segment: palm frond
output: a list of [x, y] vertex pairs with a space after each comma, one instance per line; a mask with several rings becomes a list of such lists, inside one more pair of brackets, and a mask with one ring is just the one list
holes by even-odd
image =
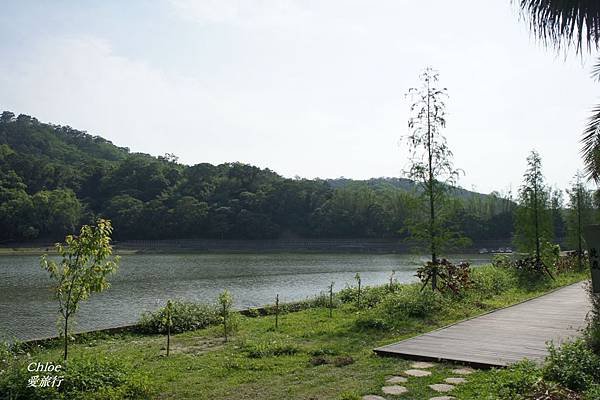
[[573, 47], [580, 54], [585, 47], [589, 50], [597, 49], [600, 41], [600, 1], [596, 0], [513, 0], [518, 1], [521, 11], [535, 35], [539, 37], [545, 44], [559, 49]]
[[600, 105], [596, 105], [592, 111], [592, 115], [589, 120], [583, 134], [581, 141], [583, 145], [581, 151], [583, 156], [587, 178], [594, 180], [596, 183], [600, 183]]
[[600, 58], [598, 58], [592, 69], [592, 73], [591, 74], [592, 78], [598, 81], [600, 81]]

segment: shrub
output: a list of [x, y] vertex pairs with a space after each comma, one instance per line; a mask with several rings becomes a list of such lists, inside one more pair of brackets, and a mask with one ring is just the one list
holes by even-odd
[[0, 374], [0, 399], [41, 399], [82, 400], [93, 399], [97, 400], [148, 399], [155, 392], [148, 377], [137, 372], [125, 364], [115, 359], [96, 357], [71, 358], [64, 366], [64, 371], [60, 374], [65, 378], [59, 387], [27, 387], [29, 378], [35, 374], [27, 371], [27, 364], [32, 361], [28, 359], [14, 363], [5, 373]]
[[529, 399], [528, 395], [533, 389], [541, 377], [541, 373], [534, 363], [526, 360], [515, 364], [505, 369], [495, 371], [487, 384], [491, 386], [487, 389], [499, 399], [516, 400]]
[[471, 285], [470, 274], [470, 264], [467, 262], [461, 262], [456, 265], [444, 258], [435, 262], [429, 261], [423, 266], [416, 270], [416, 274], [424, 286], [436, 279], [435, 288], [442, 292], [450, 292], [458, 294]]
[[528, 256], [515, 261], [514, 266], [514, 271], [515, 271], [519, 286], [531, 289], [537, 285], [545, 283], [550, 277], [550, 272], [543, 260], [538, 260], [534, 257]]
[[422, 318], [429, 317], [433, 314], [441, 309], [444, 303], [444, 297], [437, 293], [426, 290], [421, 291], [418, 285], [408, 285], [397, 292], [388, 296], [384, 299], [380, 306], [384, 315], [394, 320], [410, 318]]
[[587, 326], [585, 330], [585, 337], [588, 344], [594, 353], [600, 356], [600, 294], [593, 293], [592, 283], [588, 281], [586, 285], [589, 298], [592, 306], [587, 318]]
[[[378, 305], [384, 298], [390, 294], [389, 286], [377, 286], [373, 287], [367, 286], [361, 288], [361, 304], [363, 308], [372, 308]], [[338, 293], [339, 300], [344, 303], [355, 303], [358, 296], [358, 292], [357, 288], [347, 287]], [[400, 286], [398, 285], [394, 285], [394, 290]]]
[[563, 343], [558, 349], [552, 344], [548, 345], [549, 355], [546, 359], [543, 371], [544, 378], [550, 380], [555, 381], [573, 390], [582, 391], [590, 387], [595, 383], [600, 383], [600, 357], [593, 353], [585, 341], [580, 338], [572, 342]]
[[584, 393], [584, 400], [596, 400], [600, 399], [600, 384], [592, 384]]
[[333, 364], [337, 367], [341, 367], [349, 365], [354, 363], [354, 359], [350, 356], [340, 356], [335, 358], [334, 357]]
[[[306, 309], [315, 308], [329, 308], [329, 294], [322, 292], [321, 293], [313, 297], [308, 298], [305, 300], [287, 303], [283, 303], [279, 304], [279, 313], [280, 315], [285, 313], [301, 311]], [[260, 315], [275, 315], [275, 305], [268, 305], [260, 310]], [[340, 300], [334, 295], [333, 302], [333, 307], [336, 308], [341, 304]]]
[[309, 361], [310, 365], [315, 366], [323, 365], [328, 364], [328, 360], [325, 357], [321, 356], [313, 356]]
[[484, 298], [488, 298], [494, 295], [500, 294], [508, 290], [515, 285], [515, 275], [509, 270], [510, 269], [486, 266], [482, 266], [473, 270], [471, 275], [472, 283], [472, 288]]
[[[219, 317], [218, 312], [215, 306], [197, 303], [180, 301], [173, 301], [171, 305], [171, 318], [172, 322], [171, 333], [178, 333], [200, 329], [219, 323]], [[165, 306], [153, 312], [143, 313], [138, 323], [138, 331], [145, 333], [167, 333], [167, 310]]]
[[495, 254], [493, 257], [492, 261], [492, 265], [495, 267], [500, 268], [514, 268], [514, 262], [512, 259], [509, 255], [501, 254]]
[[[560, 255], [555, 265], [555, 269], [557, 273], [562, 273], [579, 270], [579, 263], [578, 261], [579, 257], [577, 251], [570, 251], [564, 255]], [[582, 257], [582, 270], [587, 265], [589, 265], [589, 261], [585, 253]]]

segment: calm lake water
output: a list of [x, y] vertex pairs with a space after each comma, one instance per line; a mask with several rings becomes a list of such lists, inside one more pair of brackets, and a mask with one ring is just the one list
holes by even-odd
[[[245, 308], [273, 303], [275, 294], [279, 293], [282, 302], [300, 300], [317, 295], [333, 281], [335, 291], [354, 284], [354, 274], [359, 271], [364, 285], [376, 285], [388, 282], [391, 269], [396, 271], [395, 278], [400, 282], [415, 281], [414, 272], [426, 258], [411, 255], [319, 254], [179, 254], [161, 255], [123, 255], [118, 273], [110, 277], [111, 287], [105, 292], [93, 295], [81, 307], [77, 317], [76, 332], [135, 323], [142, 312], [156, 309], [170, 298], [207, 302], [213, 302], [221, 290], [227, 289], [233, 294], [236, 308]], [[0, 336], [19, 340], [55, 336], [57, 332], [57, 303], [52, 297], [48, 275], [40, 268], [38, 256], [0, 256]], [[452, 260], [469, 260], [474, 266], [489, 262], [489, 255], [455, 255]]]

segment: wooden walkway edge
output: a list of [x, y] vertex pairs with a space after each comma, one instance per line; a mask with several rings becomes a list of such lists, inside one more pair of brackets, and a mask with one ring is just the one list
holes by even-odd
[[491, 312], [396, 343], [374, 349], [378, 355], [397, 356], [410, 359], [430, 361], [451, 361], [482, 368], [503, 367], [526, 358], [540, 364], [548, 353], [546, 343], [550, 341], [559, 344], [580, 334], [581, 329], [585, 326], [585, 319], [590, 306], [583, 282], [579, 282], [518, 304]]

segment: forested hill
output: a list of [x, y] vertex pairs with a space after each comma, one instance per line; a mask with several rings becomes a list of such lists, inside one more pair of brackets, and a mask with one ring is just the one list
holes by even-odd
[[[410, 179], [402, 178], [382, 177], [365, 180], [355, 180], [341, 177], [343, 178], [327, 179], [327, 182], [335, 189], [358, 183], [363, 184], [372, 189], [390, 189], [388, 188], [401, 189], [407, 191], [420, 191], [419, 185]], [[475, 198], [484, 201], [489, 195], [479, 193], [471, 191], [458, 187], [453, 187], [452, 192], [453, 196], [461, 199], [468, 200]]]
[[[203, 163], [192, 166], [180, 165], [174, 156], [155, 157], [113, 145], [110, 141], [69, 127], [42, 123], [32, 117], [4, 111], [0, 118], [0, 241], [22, 241], [40, 238], [56, 240], [100, 216], [112, 219], [117, 239], [219, 238], [254, 239], [288, 237], [366, 238], [396, 237], [403, 235], [404, 222], [415, 202], [414, 183], [404, 179], [380, 178], [367, 181], [287, 179], [270, 170], [239, 163], [215, 165]], [[513, 203], [497, 196], [480, 195], [458, 190], [452, 220], [472, 239], [504, 239], [511, 236]]]

